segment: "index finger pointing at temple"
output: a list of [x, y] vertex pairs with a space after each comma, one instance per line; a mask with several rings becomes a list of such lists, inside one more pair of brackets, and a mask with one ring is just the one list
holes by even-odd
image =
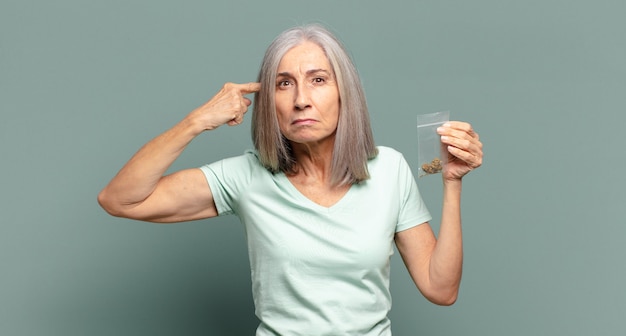
[[261, 84], [256, 82], [249, 82], [251, 83], [240, 84], [238, 85], [240, 90], [242, 94], [247, 94], [254, 93], [259, 91], [261, 87]]

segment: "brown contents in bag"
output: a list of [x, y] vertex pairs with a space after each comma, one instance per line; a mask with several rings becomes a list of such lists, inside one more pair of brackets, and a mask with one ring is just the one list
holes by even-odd
[[422, 170], [426, 173], [429, 174], [433, 174], [438, 173], [442, 171], [442, 163], [440, 159], [438, 158], [434, 158], [430, 163], [426, 163], [421, 166]]

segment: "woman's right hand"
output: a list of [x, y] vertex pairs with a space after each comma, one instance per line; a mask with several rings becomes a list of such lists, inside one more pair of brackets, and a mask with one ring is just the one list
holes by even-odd
[[230, 126], [239, 125], [243, 120], [243, 115], [247, 112], [248, 108], [251, 104], [251, 100], [245, 97], [245, 95], [260, 91], [260, 83], [251, 82], [242, 84], [230, 83], [226, 83], [216, 95], [208, 101], [194, 110], [188, 115], [187, 119], [194, 123], [202, 131], [215, 129], [222, 125], [227, 124]]

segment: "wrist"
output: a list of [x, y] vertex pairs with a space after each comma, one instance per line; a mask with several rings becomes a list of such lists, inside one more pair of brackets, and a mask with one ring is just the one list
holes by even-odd
[[195, 116], [195, 113], [190, 113], [189, 115], [179, 122], [178, 126], [183, 132], [188, 133], [193, 137], [197, 136], [203, 132], [208, 129], [202, 122], [200, 119]]
[[462, 188], [462, 178], [454, 178], [448, 179], [444, 178], [443, 181], [444, 190], [445, 189], [452, 191], [456, 190], [460, 191]]

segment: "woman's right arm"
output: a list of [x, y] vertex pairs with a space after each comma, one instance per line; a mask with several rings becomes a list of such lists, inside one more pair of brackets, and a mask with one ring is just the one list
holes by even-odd
[[237, 84], [227, 83], [213, 98], [193, 111], [173, 127], [144, 145], [124, 166], [102, 191], [98, 196], [98, 202], [109, 213], [115, 216], [154, 222], [178, 222], [213, 217], [218, 215], [211, 191], [202, 172], [198, 169], [186, 169], [164, 176], [165, 172], [195, 137], [207, 130], [212, 130], [224, 124], [232, 126], [240, 124], [251, 102], [244, 95], [258, 91], [261, 85], [257, 83]]

